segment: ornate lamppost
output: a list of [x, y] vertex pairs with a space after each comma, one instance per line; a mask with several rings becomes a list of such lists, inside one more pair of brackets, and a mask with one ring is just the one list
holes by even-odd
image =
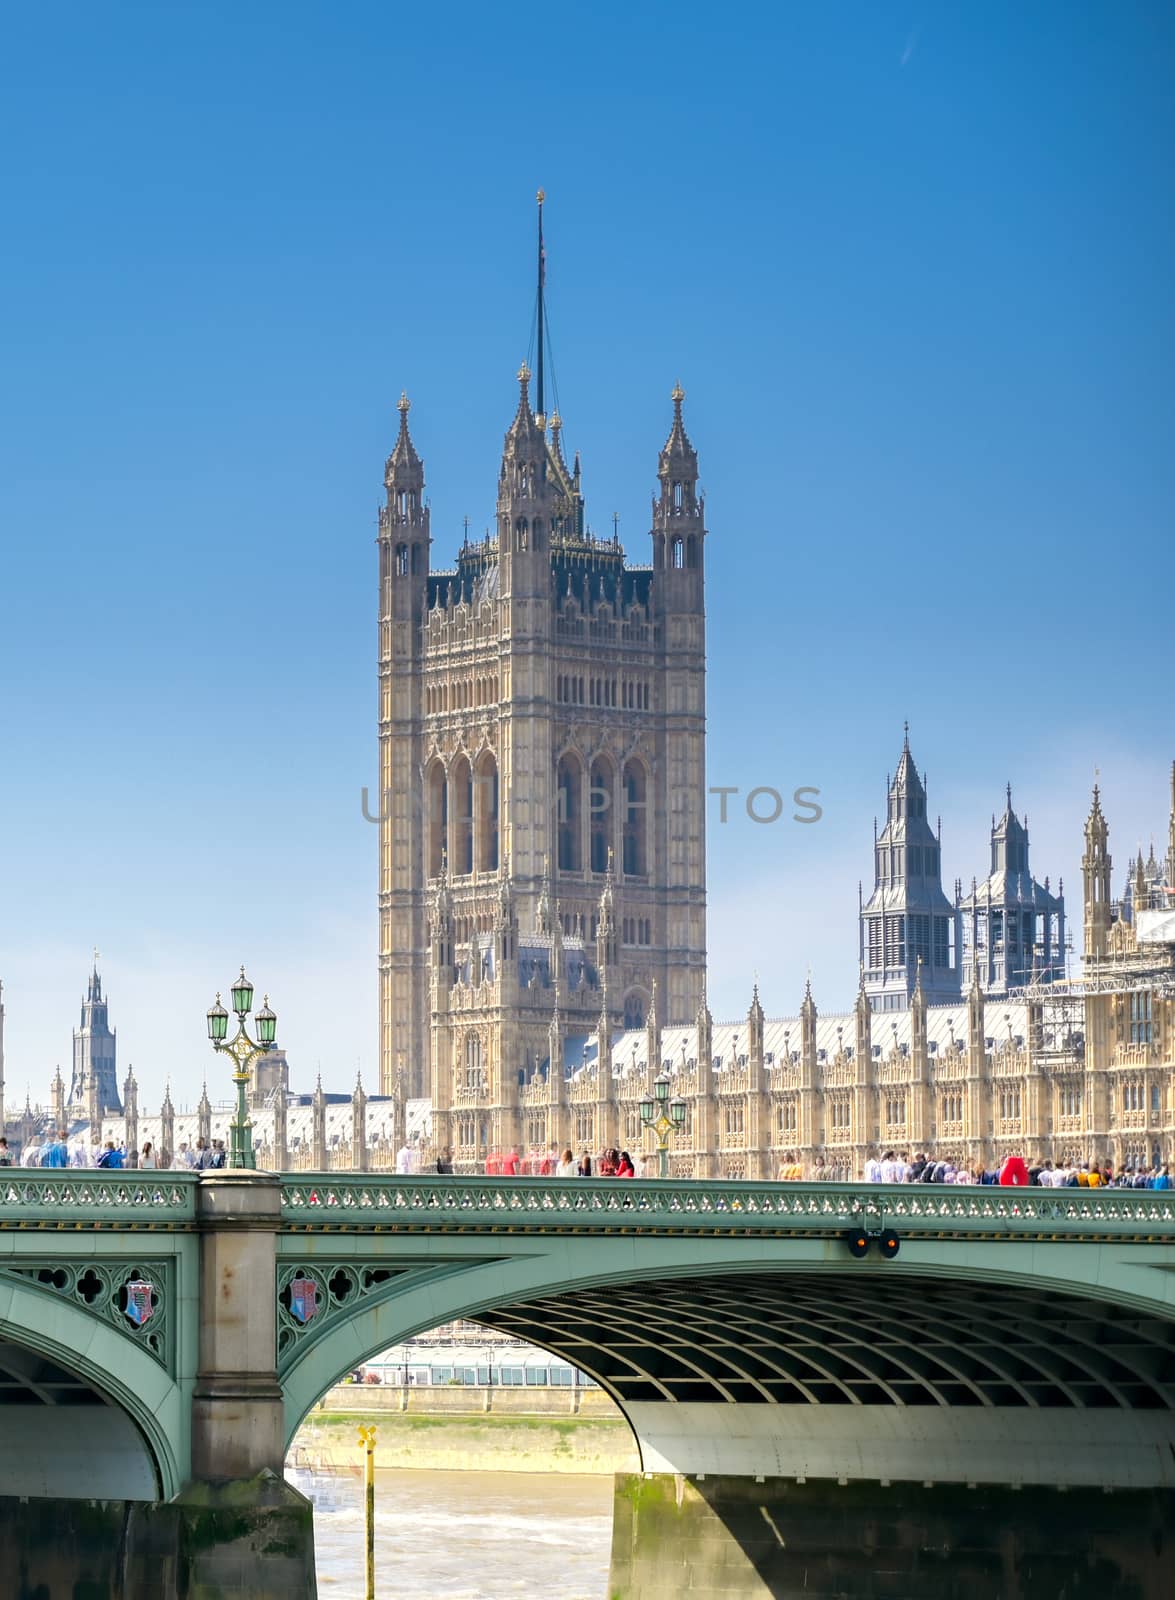
[[231, 1001], [238, 1020], [238, 1031], [231, 1041], [226, 1042], [228, 1015], [218, 992], [214, 1005], [207, 1012], [208, 1031], [214, 1050], [228, 1054], [234, 1061], [233, 1081], [237, 1090], [237, 1109], [230, 1131], [231, 1140], [228, 1165], [232, 1168], [256, 1170], [256, 1159], [252, 1139], [252, 1124], [247, 1115], [246, 1094], [252, 1063], [274, 1046], [276, 1031], [276, 1014], [270, 1009], [267, 994], [255, 1016], [257, 1043], [246, 1032], [245, 1020], [252, 1008], [254, 989], [242, 966], [238, 980], [232, 986]]
[[684, 1099], [677, 1097], [670, 1100], [671, 1080], [663, 1069], [653, 1083], [652, 1094], [642, 1099], [639, 1108], [642, 1123], [656, 1134], [659, 1165], [658, 1176], [663, 1179], [668, 1176], [668, 1160], [669, 1142], [672, 1134], [682, 1129], [686, 1120], [687, 1108]]

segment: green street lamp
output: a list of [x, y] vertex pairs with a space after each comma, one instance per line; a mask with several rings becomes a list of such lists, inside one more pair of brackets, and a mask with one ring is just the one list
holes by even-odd
[[670, 1098], [671, 1079], [663, 1069], [654, 1081], [651, 1094], [642, 1099], [639, 1108], [642, 1123], [656, 1134], [659, 1166], [658, 1176], [663, 1179], [668, 1177], [668, 1157], [670, 1136], [682, 1129], [686, 1121], [687, 1109], [685, 1101], [679, 1097]]
[[207, 1012], [208, 1035], [215, 1051], [228, 1054], [234, 1062], [233, 1080], [237, 1091], [237, 1109], [230, 1131], [229, 1167], [256, 1170], [256, 1159], [252, 1139], [252, 1125], [247, 1116], [246, 1095], [252, 1063], [273, 1048], [276, 1035], [276, 1014], [270, 1009], [267, 994], [255, 1016], [257, 1043], [248, 1036], [245, 1021], [253, 1005], [254, 989], [242, 966], [238, 980], [231, 987], [231, 1001], [238, 1020], [238, 1028], [233, 1040], [227, 1041], [229, 1013], [221, 1002], [220, 993]]

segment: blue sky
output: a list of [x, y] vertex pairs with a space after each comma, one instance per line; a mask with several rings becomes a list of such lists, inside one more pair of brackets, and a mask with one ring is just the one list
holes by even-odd
[[545, 186], [554, 358], [567, 445], [582, 450], [590, 521], [646, 560], [649, 495], [678, 377], [708, 496], [710, 781], [823, 791], [818, 826], [710, 821], [711, 993], [718, 1014], [745, 1010], [754, 969], [771, 1013], [793, 1010], [809, 968], [823, 1008], [848, 1005], [856, 985], [856, 893], [905, 718], [943, 824], [947, 879], [985, 872], [989, 817], [1009, 779], [1031, 822], [1035, 871], [1064, 877], [1079, 939], [1081, 826], [1099, 766], [1118, 864], [1150, 832], [1165, 832], [1172, 718], [1174, 114], [1175, 20], [1165, 4], [792, 5], [671, 6], [53, 5], [8, 10], [0, 62], [0, 140], [5, 246], [0, 256], [0, 683], [0, 976], [5, 982], [9, 1103], [65, 1067], [91, 946], [99, 945], [121, 1046], [153, 1105], [170, 1073], [176, 1102], [195, 1101], [208, 1060], [202, 1011], [242, 958], [274, 1001], [297, 1088], [375, 1076], [375, 830], [360, 817], [360, 788], [375, 784], [374, 517], [402, 386], [428, 474], [437, 564], [492, 518], [497, 461], [531, 324], [534, 190]]

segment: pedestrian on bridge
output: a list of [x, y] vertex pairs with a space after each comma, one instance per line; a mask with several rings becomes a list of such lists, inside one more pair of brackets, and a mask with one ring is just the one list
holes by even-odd
[[42, 1161], [42, 1166], [54, 1168], [65, 1168], [69, 1162], [69, 1154], [64, 1135], [61, 1131], [55, 1130], [51, 1135], [50, 1140], [45, 1149]]
[[1007, 1157], [1000, 1170], [998, 1184], [1005, 1186], [1029, 1186], [1029, 1172], [1023, 1157], [1017, 1151]]

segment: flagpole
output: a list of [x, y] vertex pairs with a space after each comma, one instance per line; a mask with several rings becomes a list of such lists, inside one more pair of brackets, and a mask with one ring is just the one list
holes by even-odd
[[538, 212], [538, 283], [537, 318], [537, 359], [536, 386], [537, 414], [545, 417], [544, 398], [544, 333], [545, 311], [544, 304], [545, 258], [543, 238], [543, 206], [546, 193], [540, 188], [537, 193]]

